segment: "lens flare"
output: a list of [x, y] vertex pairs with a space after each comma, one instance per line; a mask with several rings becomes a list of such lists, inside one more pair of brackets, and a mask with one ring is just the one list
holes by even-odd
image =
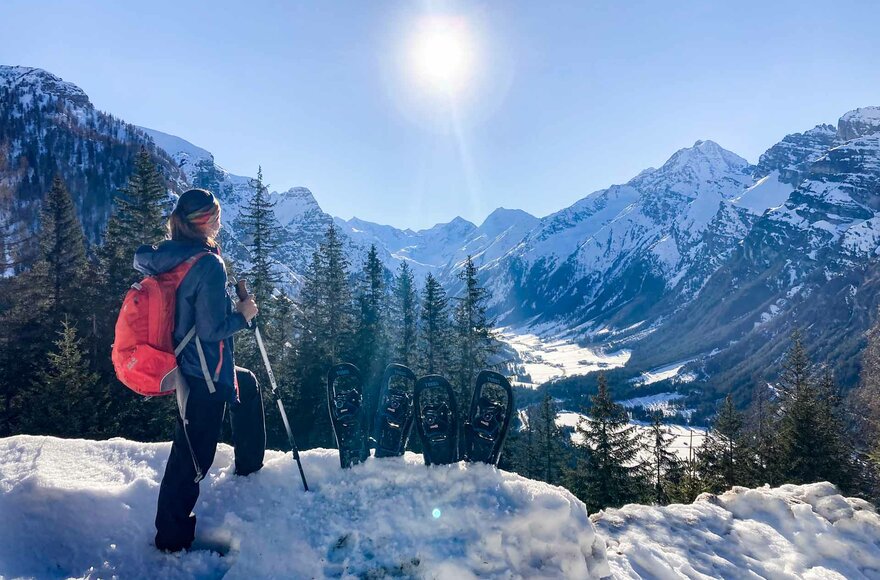
[[434, 519], [438, 519], [440, 518], [442, 514], [440, 509], [436, 508], [434, 508], [432, 512], [432, 515]]

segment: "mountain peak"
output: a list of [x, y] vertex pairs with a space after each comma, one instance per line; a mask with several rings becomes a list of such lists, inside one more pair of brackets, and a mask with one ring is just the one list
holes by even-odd
[[[703, 187], [699, 184], [734, 182], [744, 181], [749, 165], [748, 161], [710, 140], [698, 140], [692, 147], [684, 148], [677, 151], [656, 171], [642, 172], [627, 184], [641, 190], [651, 190], [674, 191], [693, 197], [698, 196]], [[734, 193], [725, 191], [724, 197]]]
[[840, 118], [838, 122], [838, 134], [840, 138], [846, 141], [856, 138], [869, 135], [880, 132], [880, 107], [876, 106], [870, 106], [868, 107], [858, 108], [847, 113]]
[[512, 225], [522, 223], [538, 223], [538, 218], [523, 210], [517, 209], [508, 209], [503, 207], [499, 207], [489, 214], [480, 226], [479, 230], [495, 230], [501, 228], [505, 229]]
[[687, 168], [719, 171], [740, 171], [749, 165], [748, 161], [732, 152], [723, 148], [715, 142], [710, 140], [697, 140], [692, 147], [681, 149], [672, 155], [668, 161], [660, 168], [660, 172], [678, 171]]
[[445, 231], [462, 231], [467, 232], [476, 229], [477, 226], [469, 221], [459, 216], [457, 216], [448, 222], [436, 224], [430, 228], [424, 229], [416, 233], [421, 233]]
[[64, 81], [59, 77], [45, 70], [38, 68], [19, 66], [0, 65], [0, 87], [7, 87], [13, 90], [20, 91], [29, 90], [32, 94], [53, 96], [80, 107], [92, 107], [87, 95], [81, 88], [72, 83]]

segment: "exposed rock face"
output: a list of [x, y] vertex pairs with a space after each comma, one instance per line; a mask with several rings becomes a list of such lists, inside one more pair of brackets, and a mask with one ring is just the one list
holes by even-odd
[[838, 132], [832, 125], [822, 124], [808, 131], [789, 135], [761, 155], [755, 171], [757, 177], [763, 177], [775, 170], [779, 172], [779, 180], [785, 183], [796, 185], [802, 178], [804, 172], [809, 165], [838, 143]]
[[842, 140], [847, 141], [860, 137], [871, 135], [880, 131], [880, 107], [865, 107], [856, 109], [848, 113], [841, 117], [838, 123], [838, 134]]

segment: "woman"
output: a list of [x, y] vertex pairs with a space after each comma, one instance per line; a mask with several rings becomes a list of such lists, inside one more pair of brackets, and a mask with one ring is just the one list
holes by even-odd
[[185, 342], [178, 355], [179, 368], [185, 376], [188, 389], [178, 389], [179, 416], [171, 450], [159, 491], [155, 544], [161, 551], [177, 551], [190, 548], [194, 539], [196, 518], [192, 511], [199, 496], [199, 482], [207, 473], [213, 462], [227, 403], [230, 407], [236, 475], [249, 475], [262, 467], [266, 441], [262, 398], [255, 376], [246, 369], [234, 366], [233, 334], [247, 327], [258, 311], [252, 297], [234, 304], [227, 293], [227, 275], [216, 240], [220, 227], [220, 205], [211, 193], [202, 189], [190, 189], [181, 196], [169, 219], [169, 239], [157, 245], [140, 247], [135, 254], [134, 268], [147, 275], [157, 275], [181, 266], [189, 260], [192, 265], [177, 289], [174, 340], [178, 348]]

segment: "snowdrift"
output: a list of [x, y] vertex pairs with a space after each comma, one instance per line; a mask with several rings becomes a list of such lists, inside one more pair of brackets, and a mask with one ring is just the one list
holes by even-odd
[[829, 482], [802, 486], [788, 485], [777, 488], [750, 489], [737, 487], [721, 495], [703, 494], [693, 504], [656, 507], [629, 505], [617, 510], [607, 510], [591, 516], [600, 534], [607, 540], [611, 567], [615, 578], [712, 578], [837, 579], [880, 578], [880, 518], [870, 504], [859, 499], [845, 498]]
[[335, 450], [312, 450], [302, 455], [312, 492], [304, 494], [291, 455], [270, 451], [264, 470], [245, 479], [232, 475], [232, 449], [222, 444], [197, 506], [200, 533], [232, 543], [233, 551], [224, 559], [208, 551], [163, 555], [152, 546], [154, 509], [169, 444], [145, 444], [116, 439], [102, 442], [19, 436], [0, 441], [0, 577], [79, 578], [353, 578], [412, 577], [460, 579], [479, 577], [508, 578], [880, 578], [880, 517], [868, 502], [842, 497], [830, 483], [755, 489], [736, 488], [722, 495], [703, 494], [694, 504], [659, 507], [633, 505], [588, 516], [583, 505], [565, 490], [481, 465], [459, 465], [425, 468], [419, 455], [369, 461], [348, 471], [340, 470]]
[[166, 555], [152, 547], [154, 513], [159, 483], [170, 445], [136, 443], [118, 439], [102, 442], [19, 436], [0, 441], [0, 577], [216, 578], [224, 575], [228, 578], [425, 577], [465, 579], [475, 577], [584, 578], [610, 575], [603, 542], [596, 534], [582, 503], [565, 490], [481, 465], [459, 465], [425, 468], [419, 455], [369, 461], [351, 470], [340, 470], [336, 451], [318, 449], [301, 454], [312, 491], [304, 493], [291, 455], [269, 451], [264, 469], [245, 479], [232, 475], [232, 448], [221, 444], [214, 467], [204, 482], [197, 510], [200, 532], [229, 541], [234, 550], [224, 559], [208, 551]]

